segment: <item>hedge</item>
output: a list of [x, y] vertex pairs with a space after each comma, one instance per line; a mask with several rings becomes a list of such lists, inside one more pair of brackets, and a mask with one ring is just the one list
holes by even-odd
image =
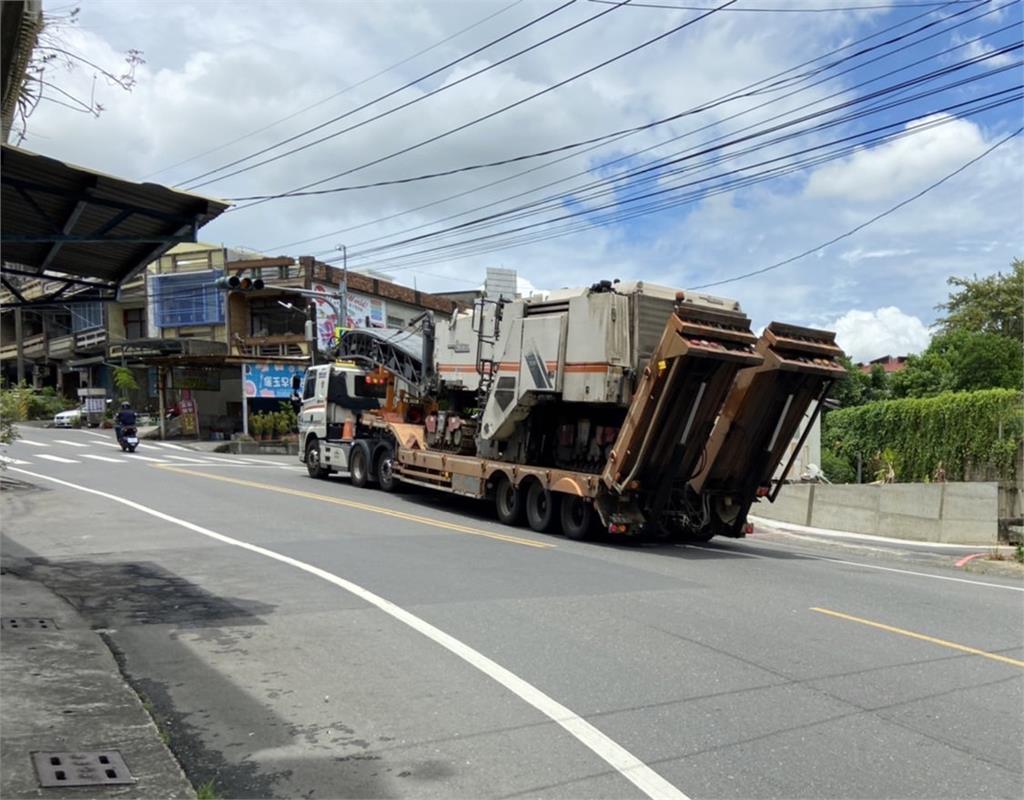
[[932, 397], [880, 401], [827, 413], [823, 422], [822, 445], [855, 464], [859, 454], [866, 464], [887, 452], [893, 457], [897, 481], [921, 481], [930, 479], [941, 464], [948, 480], [964, 480], [966, 469], [973, 466], [992, 466], [1003, 478], [1012, 479], [1017, 471], [1017, 455], [1024, 433], [1024, 396], [1020, 391], [1009, 389], [991, 389], [971, 392], [947, 393]]

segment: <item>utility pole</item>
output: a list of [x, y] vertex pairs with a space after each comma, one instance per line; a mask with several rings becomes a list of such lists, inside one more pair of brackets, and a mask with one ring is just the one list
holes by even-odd
[[339, 292], [341, 300], [341, 312], [339, 315], [339, 324], [342, 329], [347, 328], [347, 249], [345, 245], [340, 243], [336, 245], [336, 249], [341, 251], [342, 255], [342, 266], [343, 272], [341, 284]]
[[22, 384], [25, 380], [25, 371], [23, 341], [23, 326], [22, 309], [19, 307], [15, 307], [15, 327], [16, 349], [16, 376], [18, 384]]

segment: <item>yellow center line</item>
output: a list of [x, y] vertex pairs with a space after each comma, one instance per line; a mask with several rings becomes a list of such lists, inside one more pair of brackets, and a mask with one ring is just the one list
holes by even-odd
[[883, 630], [974, 655], [1024, 668], [1024, 661], [1000, 655], [911, 631], [820, 607], [812, 607], [810, 610], [845, 620], [859, 623]]
[[176, 465], [162, 464], [152, 467], [207, 479], [227, 482], [242, 486], [281, 493], [376, 513], [447, 530], [479, 536], [510, 543], [541, 549], [549, 549], [557, 547], [557, 545], [484, 530], [399, 511], [387, 508], [306, 491], [197, 471]]

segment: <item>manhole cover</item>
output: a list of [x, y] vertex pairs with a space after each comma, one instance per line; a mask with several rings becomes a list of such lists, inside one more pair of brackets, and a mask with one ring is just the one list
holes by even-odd
[[131, 775], [119, 751], [91, 751], [89, 752], [35, 752], [31, 754], [41, 787], [110, 785], [132, 784], [137, 781]]
[[47, 618], [23, 617], [21, 618], [2, 618], [2, 628], [14, 630], [27, 629], [56, 629], [59, 627], [53, 619]]

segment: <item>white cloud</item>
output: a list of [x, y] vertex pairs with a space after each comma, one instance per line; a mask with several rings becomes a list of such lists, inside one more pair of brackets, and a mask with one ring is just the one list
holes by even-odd
[[918, 317], [906, 314], [893, 305], [872, 311], [851, 310], [833, 322], [829, 327], [836, 332], [837, 343], [854, 362], [866, 362], [885, 355], [899, 356], [919, 352], [926, 348], [931, 338], [928, 329]]
[[[90, 60], [115, 67], [128, 47], [143, 49], [147, 62], [131, 95], [98, 83], [98, 98], [108, 109], [97, 120], [45, 103], [31, 119], [27, 148], [136, 180], [233, 139], [344, 89], [498, 9], [496, 5], [445, 0], [369, 3], [305, 2], [240, 4], [222, 1], [161, 3], [94, 0], [84, 5], [74, 42]], [[399, 282], [438, 292], [481, 283], [487, 265], [511, 268], [538, 286], [588, 285], [601, 278], [641, 279], [685, 288], [766, 266], [827, 241], [957, 168], [1005, 135], [1013, 121], [993, 116], [980, 123], [960, 119], [899, 142], [858, 152], [840, 163], [624, 224], [576, 227], [574, 235], [484, 253], [440, 251], [424, 263], [391, 273]], [[717, 14], [647, 50], [454, 136], [333, 183], [360, 183], [431, 172], [552, 147], [659, 118], [708, 101], [887, 25], [882, 11], [874, 14]], [[852, 308], [873, 309], [895, 304], [926, 323], [945, 296], [947, 276], [994, 273], [1022, 251], [1024, 148], [1020, 137], [935, 191], [842, 243], [775, 271], [709, 290], [738, 298], [758, 328], [772, 319], [825, 327]], [[736, 101], [519, 177], [512, 175], [550, 159], [374, 190], [274, 202], [223, 215], [200, 233], [202, 239], [296, 256], [327, 251], [345, 242], [354, 269], [369, 265], [357, 253], [384, 240], [437, 229], [447, 215], [494, 213], [567, 188], [563, 183], [531, 191], [640, 148], [657, 147], [618, 169], [704, 142], [837, 91], [830, 104], [852, 98], [855, 73], [735, 119], [726, 118], [765, 101], [768, 95]], [[510, 103], [680, 23], [687, 14], [621, 6], [602, 20], [417, 105], [293, 156], [199, 190], [219, 197], [282, 191], [366, 162]], [[153, 179], [171, 184], [260, 148], [361, 104], [543, 13], [532, 1], [310, 111]], [[579, 2], [515, 39], [473, 58], [484, 65], [603, 9]], [[455, 78], [444, 73], [373, 108], [389, 108]], [[65, 77], [88, 96], [92, 72]], [[478, 233], [461, 232], [406, 249], [443, 244]], [[275, 246], [342, 229], [322, 239], [279, 250]], [[611, 182], [606, 170], [574, 180]], [[789, 152], [778, 145], [747, 162]], [[663, 146], [659, 141], [696, 130], [693, 136]], [[345, 122], [367, 119], [370, 108]]]
[[[871, 148], [859, 150], [850, 157], [821, 167], [811, 175], [805, 191], [809, 197], [838, 197], [853, 202], [870, 201], [902, 196], [926, 185], [980, 154], [987, 147], [978, 125], [966, 120], [956, 120], [947, 124]], [[906, 124], [906, 130], [934, 121], [949, 118], [949, 115], [931, 115]]]

